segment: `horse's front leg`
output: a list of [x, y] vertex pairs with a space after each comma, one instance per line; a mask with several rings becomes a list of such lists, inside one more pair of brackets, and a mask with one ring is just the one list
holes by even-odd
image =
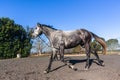
[[76, 68], [70, 63], [68, 62], [70, 61], [65, 61], [64, 58], [64, 46], [62, 45], [60, 45], [60, 60], [70, 68], [76, 71], [78, 69]]
[[60, 59], [60, 50], [58, 49], [57, 48], [56, 53], [54, 57], [54, 60], [57, 61], [61, 60]]
[[60, 59], [63, 63], [64, 61], [64, 52], [65, 44], [64, 40], [61, 40], [59, 44], [59, 51]]
[[53, 52], [50, 57], [49, 63], [47, 69], [43, 72], [45, 73], [49, 73], [51, 68], [52, 63], [54, 60], [54, 58], [56, 54], [56, 49], [53, 49]]
[[49, 73], [49, 71], [50, 71], [53, 60], [53, 52], [50, 57], [49, 63], [47, 69], [43, 72], [46, 73], [44, 74]]
[[64, 61], [64, 45], [62, 44], [60, 44], [60, 49], [59, 51], [60, 59], [63, 63]]

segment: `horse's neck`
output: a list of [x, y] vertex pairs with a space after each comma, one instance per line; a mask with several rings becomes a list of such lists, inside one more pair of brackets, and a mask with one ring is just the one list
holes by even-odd
[[48, 39], [50, 39], [51, 34], [55, 31], [57, 30], [55, 30], [47, 27], [43, 27], [43, 32]]

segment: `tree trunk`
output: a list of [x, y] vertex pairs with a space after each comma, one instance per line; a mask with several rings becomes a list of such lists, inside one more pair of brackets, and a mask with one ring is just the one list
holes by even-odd
[[42, 52], [39, 48], [38, 55], [41, 55], [42, 53]]

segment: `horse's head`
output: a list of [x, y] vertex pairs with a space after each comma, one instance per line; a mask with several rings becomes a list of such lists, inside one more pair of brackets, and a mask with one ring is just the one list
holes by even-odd
[[32, 36], [31, 34], [32, 38], [36, 38], [38, 36], [42, 34], [42, 25], [39, 23], [38, 22], [36, 27], [32, 32]]

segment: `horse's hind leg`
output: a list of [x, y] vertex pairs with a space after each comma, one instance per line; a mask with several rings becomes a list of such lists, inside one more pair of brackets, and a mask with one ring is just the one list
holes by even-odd
[[91, 51], [93, 55], [94, 53], [94, 55], [98, 61], [98, 63], [102, 66], [104, 66], [104, 62], [101, 60], [100, 59], [96, 51]]
[[90, 46], [87, 42], [85, 45], [85, 47], [87, 59], [85, 67], [85, 70], [88, 70], [90, 66]]

